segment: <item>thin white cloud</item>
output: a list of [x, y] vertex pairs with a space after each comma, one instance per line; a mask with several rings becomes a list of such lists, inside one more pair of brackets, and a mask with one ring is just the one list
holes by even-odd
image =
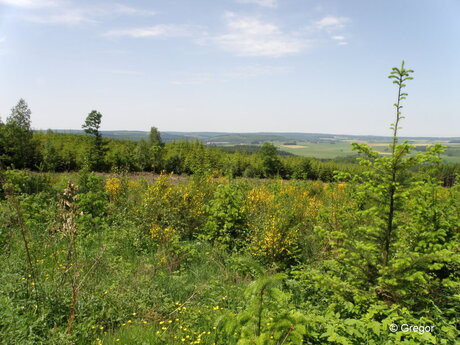
[[315, 22], [315, 26], [317, 29], [324, 30], [339, 30], [344, 28], [346, 24], [350, 21], [350, 19], [346, 17], [340, 17], [329, 15]]
[[102, 34], [107, 37], [120, 37], [147, 38], [159, 38], [176, 37], [191, 36], [196, 30], [196, 28], [192, 26], [182, 25], [170, 25], [161, 24], [153, 26], [134, 28], [120, 29], [110, 30]]
[[0, 37], [0, 43], [2, 43], [6, 41], [6, 38], [4, 37]]
[[114, 5], [104, 8], [99, 9], [99, 11], [105, 14], [109, 14], [111, 13], [128, 15], [139, 16], [152, 16], [156, 14], [156, 11], [151, 10], [142, 8], [137, 8], [121, 4], [114, 4]]
[[137, 8], [118, 3], [103, 5], [80, 5], [76, 2], [71, 2], [67, 0], [0, 0], [0, 4], [19, 7], [26, 11], [22, 18], [29, 21], [42, 24], [58, 24], [75, 25], [85, 23], [94, 23], [106, 17], [117, 15], [144, 16], [150, 16], [155, 14], [155, 11], [149, 9]]
[[339, 16], [327, 15], [318, 20], [314, 21], [308, 28], [307, 26], [307, 31], [312, 35], [316, 35], [320, 39], [324, 39], [324, 35], [329, 37], [333, 41], [337, 43], [337, 45], [343, 46], [348, 45], [347, 33], [345, 34], [347, 26], [351, 22], [350, 18], [346, 17]]
[[[264, 21], [258, 17], [241, 15], [228, 11], [224, 16], [226, 27], [224, 32], [217, 34], [208, 33], [205, 28], [199, 26], [176, 24], [159, 24], [151, 26], [111, 29], [101, 35], [107, 37], [122, 37], [163, 39], [175, 37], [185, 37], [197, 44], [206, 45], [214, 45], [237, 56], [256, 57], [280, 57], [300, 53], [311, 47], [313, 42], [324, 39], [324, 33], [339, 44], [343, 45], [347, 44], [345, 37], [342, 33], [342, 29], [349, 20], [348, 18], [327, 16], [310, 24], [306, 31], [285, 31], [278, 25], [272, 22]], [[202, 78], [193, 78], [192, 81], [174, 81], [173, 84], [181, 85], [202, 83]]]
[[238, 3], [251, 3], [256, 4], [263, 7], [274, 8], [275, 8], [279, 5], [278, 4], [277, 0], [237, 0]]
[[121, 4], [114, 4], [113, 7], [108, 9], [109, 12], [120, 13], [120, 14], [131, 15], [151, 16], [156, 14], [156, 12], [152, 10], [136, 8], [128, 6]]
[[221, 49], [231, 52], [239, 56], [255, 56], [278, 57], [300, 52], [308, 46], [308, 42], [304, 39], [297, 37], [293, 34], [285, 33], [275, 24], [263, 22], [257, 18], [240, 16], [231, 12], [225, 16], [227, 22], [228, 32], [224, 34], [216, 36], [214, 40]]
[[8, 5], [13, 6], [31, 9], [36, 8], [51, 7], [58, 6], [61, 2], [58, 0], [0, 0], [0, 4]]
[[348, 45], [348, 43], [345, 36], [343, 35], [335, 35], [330, 38], [335, 41], [336, 41], [338, 45], [345, 46], [343, 45]]
[[83, 23], [93, 23], [97, 21], [91, 17], [86, 10], [75, 8], [66, 8], [55, 12], [43, 14], [33, 14], [25, 16], [27, 20], [35, 23], [46, 24], [54, 24], [77, 25]]
[[330, 37], [334, 40], [338, 41], [342, 41], [346, 39], [345, 36], [341, 35], [337, 35]]

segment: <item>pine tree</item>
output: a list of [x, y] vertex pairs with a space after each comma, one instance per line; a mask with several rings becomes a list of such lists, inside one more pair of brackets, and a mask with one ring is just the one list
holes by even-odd
[[89, 169], [92, 170], [100, 171], [104, 169], [104, 162], [105, 150], [103, 145], [102, 136], [99, 130], [101, 124], [102, 114], [96, 110], [92, 110], [88, 115], [85, 122], [82, 126], [87, 134], [89, 134], [92, 138], [92, 142], [88, 149], [86, 153], [86, 164]]
[[374, 288], [382, 299], [394, 299], [395, 295], [384, 281], [392, 280], [396, 271], [394, 265], [401, 256], [400, 247], [400, 240], [407, 235], [404, 229], [407, 222], [407, 206], [410, 200], [411, 190], [419, 178], [411, 172], [414, 168], [423, 164], [434, 164], [439, 162], [439, 155], [443, 149], [441, 145], [435, 145], [428, 147], [426, 152], [413, 155], [411, 151], [414, 147], [406, 141], [399, 143], [398, 131], [402, 118], [402, 102], [409, 95], [403, 91], [407, 81], [413, 79], [410, 75], [414, 71], [405, 69], [403, 61], [400, 68], [393, 68], [389, 77], [398, 88], [397, 100], [395, 104], [395, 120], [390, 127], [392, 131], [392, 141], [389, 145], [391, 154], [387, 156], [380, 154], [366, 144], [353, 143], [353, 148], [365, 157], [360, 159], [360, 164], [367, 169], [363, 174], [355, 176], [353, 180], [356, 184], [355, 201], [358, 207], [356, 214], [362, 221], [360, 225], [346, 233], [341, 250], [341, 262], [345, 264], [347, 271], [353, 274], [356, 283], [367, 289]]
[[282, 291], [279, 287], [286, 276], [283, 274], [276, 274], [271, 276], [262, 277], [250, 284], [245, 293], [246, 306], [244, 310], [236, 314], [231, 312], [221, 319], [217, 327], [216, 336], [214, 342], [217, 345], [248, 345], [252, 344], [269, 345], [299, 345], [303, 344], [303, 337], [306, 332], [307, 318], [302, 312], [295, 309], [290, 303], [290, 295]]

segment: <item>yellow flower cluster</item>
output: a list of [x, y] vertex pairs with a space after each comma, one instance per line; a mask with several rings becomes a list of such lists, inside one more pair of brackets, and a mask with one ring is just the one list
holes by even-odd
[[147, 205], [153, 203], [158, 203], [167, 200], [173, 189], [170, 183], [170, 179], [173, 174], [168, 174], [162, 173], [158, 178], [153, 185], [148, 188], [144, 199], [144, 203], [147, 207]]
[[210, 184], [216, 183], [217, 184], [223, 184], [228, 183], [228, 179], [224, 176], [218, 171], [217, 170], [213, 170], [212, 172], [207, 175], [206, 180], [207, 183]]
[[289, 197], [295, 194], [297, 191], [294, 185], [290, 184], [286, 184], [285, 186], [284, 184], [281, 190], [281, 194], [289, 196]]
[[187, 184], [180, 189], [181, 197], [183, 205], [187, 210], [190, 210], [190, 214], [194, 214], [195, 216], [199, 216], [204, 214], [205, 210], [205, 193], [198, 188], [200, 187], [193, 184]]
[[304, 216], [306, 219], [306, 221], [311, 220], [313, 220], [317, 218], [319, 214], [319, 212], [323, 204], [322, 201], [315, 197], [308, 198], [308, 202], [304, 210]]
[[263, 229], [256, 229], [255, 235], [253, 238], [252, 254], [255, 256], [260, 256], [265, 257], [270, 260], [276, 260], [292, 254], [297, 240], [295, 231], [290, 231], [286, 232], [282, 231], [281, 218], [272, 215]]
[[[211, 335], [211, 331], [195, 331], [189, 327], [190, 325], [185, 324], [185, 326], [181, 324], [182, 321], [178, 318], [174, 319], [158, 321], [159, 328], [156, 332], [157, 335], [168, 336], [174, 339], [176, 343], [183, 343], [192, 345], [196, 344], [200, 344], [204, 341], [204, 337]], [[179, 310], [185, 310], [187, 307], [179, 307], [178, 311]], [[176, 303], [177, 305], [181, 303]], [[180, 314], [183, 312], [179, 312]]]
[[111, 177], [106, 180], [105, 189], [107, 193], [112, 200], [118, 200], [122, 187], [122, 183], [120, 179], [116, 177]]
[[176, 230], [173, 228], [169, 226], [164, 228], [156, 224], [154, 224], [151, 228], [150, 230], [151, 238], [155, 241], [162, 244], [168, 244], [175, 243], [177, 242], [179, 237]]
[[273, 201], [274, 199], [274, 195], [264, 186], [260, 187], [257, 187], [250, 190], [247, 197], [249, 204], [249, 208], [253, 211], [257, 208], [261, 206], [266, 206], [270, 205]]
[[142, 185], [138, 182], [140, 181], [134, 180], [129, 180], [128, 183], [128, 187], [130, 190], [140, 188], [141, 186]]

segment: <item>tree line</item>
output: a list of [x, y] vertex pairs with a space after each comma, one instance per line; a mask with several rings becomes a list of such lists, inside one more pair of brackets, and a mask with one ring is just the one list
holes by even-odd
[[[166, 143], [162, 140], [161, 135], [157, 128], [151, 127], [147, 140], [136, 141], [104, 138], [99, 130], [102, 122], [102, 114], [95, 110], [89, 112], [82, 126], [86, 135], [53, 132], [51, 129], [45, 132], [31, 130], [31, 111], [24, 100], [20, 99], [16, 106], [12, 108], [11, 113], [4, 124], [0, 118], [0, 169], [13, 168], [49, 172], [77, 171], [83, 169], [99, 172], [148, 172], [159, 173], [163, 171], [178, 174], [193, 174], [214, 172], [234, 177], [301, 179], [320, 180], [328, 182], [333, 181], [335, 172], [357, 173], [363, 169], [358, 164], [342, 160], [332, 160], [326, 161], [306, 157], [281, 155], [273, 144], [265, 143], [254, 150], [235, 150], [207, 146], [198, 141], [177, 141]], [[437, 177], [443, 180], [445, 185], [452, 185], [460, 169], [460, 164], [441, 164], [437, 171]]]

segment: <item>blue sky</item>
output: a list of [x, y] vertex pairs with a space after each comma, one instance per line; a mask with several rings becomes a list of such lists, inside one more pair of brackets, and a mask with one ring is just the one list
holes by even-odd
[[414, 79], [407, 87], [409, 96], [404, 109], [406, 117], [401, 134], [409, 136], [460, 136], [460, 1], [453, 0], [163, 0], [107, 1], [103, 0], [0, 0], [0, 116], [4, 119], [21, 96], [32, 108], [32, 124], [34, 128], [79, 129], [89, 111], [97, 108], [103, 115], [103, 129], [147, 130], [153, 125], [164, 131], [229, 131], [242, 132], [269, 131], [388, 135], [397, 90], [386, 77], [391, 68], [405, 59], [407, 67], [415, 70]]

